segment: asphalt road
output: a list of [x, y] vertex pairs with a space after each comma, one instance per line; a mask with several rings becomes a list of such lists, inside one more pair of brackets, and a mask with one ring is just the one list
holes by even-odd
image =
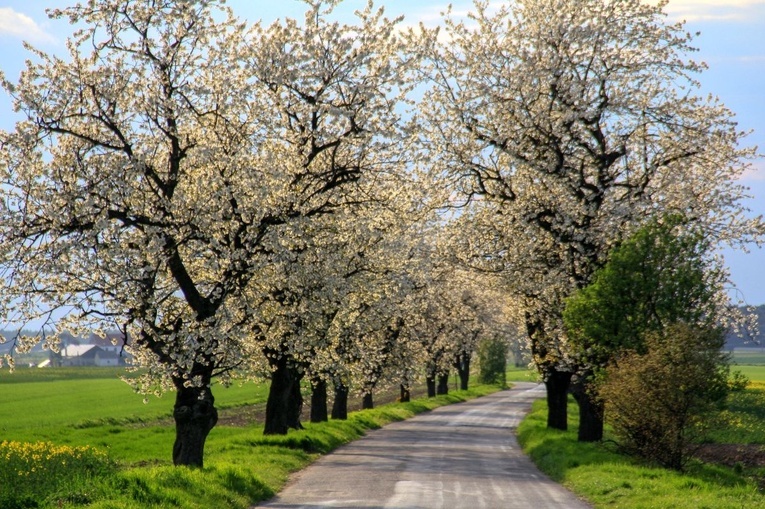
[[467, 402], [443, 407], [402, 422], [391, 424], [329, 454], [297, 474], [277, 497], [257, 507], [276, 509], [363, 508], [385, 509], [486, 508], [577, 509], [590, 507], [564, 488], [541, 473], [521, 451], [514, 435], [514, 430], [534, 400], [544, 396], [544, 387], [529, 383], [517, 383], [514, 388]]

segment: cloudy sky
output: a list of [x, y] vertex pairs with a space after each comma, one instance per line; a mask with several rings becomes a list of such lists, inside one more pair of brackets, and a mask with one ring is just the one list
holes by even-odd
[[[719, 96], [728, 107], [735, 112], [741, 128], [754, 131], [747, 139], [750, 145], [757, 145], [765, 153], [765, 0], [670, 0], [666, 10], [670, 20], [685, 20], [689, 33], [702, 32], [694, 41], [700, 51], [694, 57], [709, 64], [709, 70], [700, 77], [704, 91]], [[61, 51], [72, 28], [65, 21], [50, 21], [45, 14], [46, 7], [64, 7], [73, 1], [49, 0], [0, 0], [0, 69], [13, 79], [29, 56], [22, 46], [22, 41], [26, 41], [43, 50], [51, 52]], [[753, 245], [749, 253], [725, 251], [725, 255], [740, 296], [751, 304], [765, 304], [765, 251]], [[228, 0], [229, 4], [239, 16], [254, 21], [260, 19], [269, 22], [279, 17], [300, 17], [305, 5], [300, 0]], [[421, 21], [431, 25], [436, 23], [449, 0], [377, 0], [375, 4], [384, 5], [389, 16], [404, 14], [406, 24], [415, 24]], [[753, 215], [765, 214], [765, 160], [756, 161], [744, 181], [753, 196], [747, 203]], [[0, 128], [11, 129], [13, 120], [7, 97], [0, 96]], [[451, 0], [455, 13], [467, 12], [472, 7], [472, 0]], [[345, 0], [343, 11], [363, 7], [367, 0]]]

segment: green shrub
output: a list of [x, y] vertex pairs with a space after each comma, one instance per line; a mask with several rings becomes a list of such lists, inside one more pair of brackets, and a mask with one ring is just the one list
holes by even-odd
[[480, 369], [479, 382], [485, 384], [492, 384], [506, 386], [506, 359], [508, 347], [506, 341], [498, 337], [486, 339], [479, 344], [478, 353]]
[[728, 386], [731, 392], [739, 392], [744, 391], [748, 387], [750, 383], [750, 379], [743, 373], [739, 369], [730, 374], [728, 381]]
[[[532, 411], [520, 424], [517, 432], [519, 443], [541, 470], [596, 508], [685, 509], [759, 509], [765, 506], [765, 494], [757, 487], [762, 475], [745, 469], [741, 475], [735, 469], [693, 461], [689, 462], [684, 472], [662, 468], [616, 452], [608, 443], [585, 443], [576, 441], [576, 404], [569, 398], [569, 426], [574, 433], [546, 428], [547, 408], [544, 400], [535, 401]], [[763, 413], [765, 399], [760, 394], [757, 414]], [[737, 439], [748, 441], [750, 432], [742, 430]], [[605, 433], [610, 436], [610, 428]]]
[[646, 336], [646, 353], [628, 352], [608, 368], [605, 380], [600, 387], [600, 395], [606, 402], [606, 415], [622, 448], [627, 452], [678, 470], [682, 469], [711, 420], [707, 418], [728, 395], [728, 367], [725, 356], [720, 352], [722, 333], [715, 329], [702, 329], [679, 323], [668, 327], [664, 333], [653, 333]]

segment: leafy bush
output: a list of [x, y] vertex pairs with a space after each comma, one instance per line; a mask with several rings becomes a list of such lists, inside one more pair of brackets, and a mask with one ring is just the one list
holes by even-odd
[[704, 419], [727, 397], [729, 368], [725, 355], [719, 350], [724, 337], [718, 329], [702, 329], [681, 323], [668, 326], [665, 332], [648, 334], [645, 341], [646, 353], [642, 355], [633, 351], [625, 354], [607, 369], [606, 377], [600, 388], [600, 394], [606, 402], [606, 414], [620, 445], [625, 451], [659, 463], [664, 466], [681, 470], [710, 420]]
[[479, 344], [478, 351], [480, 369], [479, 382], [485, 384], [496, 384], [506, 387], [506, 359], [508, 347], [506, 341], [498, 337], [486, 339]]
[[749, 378], [743, 373], [739, 369], [730, 374], [728, 381], [728, 385], [731, 392], [740, 392], [745, 390], [749, 386], [750, 382]]
[[579, 440], [596, 441], [603, 439], [603, 395], [598, 395], [597, 380], [602, 370], [626, 351], [645, 352], [645, 335], [660, 333], [670, 323], [693, 323], [698, 327], [711, 330], [719, 324], [730, 322], [732, 317], [725, 296], [726, 272], [719, 264], [707, 235], [682, 215], [668, 215], [645, 225], [612, 250], [605, 266], [595, 273], [592, 282], [567, 300], [563, 318], [572, 354], [579, 372], [571, 389], [580, 405]]

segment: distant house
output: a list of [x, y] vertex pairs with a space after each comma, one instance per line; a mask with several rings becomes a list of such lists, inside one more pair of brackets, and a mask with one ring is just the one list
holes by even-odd
[[111, 351], [105, 351], [102, 347], [95, 345], [68, 345], [61, 348], [57, 360], [61, 366], [118, 366], [120, 363], [120, 358], [118, 353]]
[[96, 334], [91, 334], [88, 339], [82, 342], [84, 344], [96, 345], [105, 351], [109, 352], [113, 352], [124, 357], [128, 354], [124, 350], [125, 342], [123, 333], [111, 331], [106, 333], [105, 337], [102, 337]]

